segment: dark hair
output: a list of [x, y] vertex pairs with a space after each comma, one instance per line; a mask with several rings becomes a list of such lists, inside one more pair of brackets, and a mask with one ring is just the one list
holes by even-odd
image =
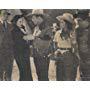
[[65, 40], [66, 39], [71, 36], [70, 35], [71, 30], [73, 30], [73, 26], [70, 22], [66, 21], [64, 22], [66, 22], [67, 30], [67, 31], [62, 30], [62, 31], [61, 35], [60, 33], [62, 40], [64, 36]]
[[69, 31], [73, 30], [73, 26], [72, 23], [71, 23], [67, 21], [65, 21], [67, 26], [67, 28]]

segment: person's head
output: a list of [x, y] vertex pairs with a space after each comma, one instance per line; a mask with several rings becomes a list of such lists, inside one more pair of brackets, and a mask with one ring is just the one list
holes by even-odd
[[9, 19], [10, 13], [6, 11], [8, 10], [1, 10], [0, 15], [0, 21], [8, 20], [8, 17]]
[[20, 27], [23, 23], [23, 15], [15, 15], [11, 21], [14, 25], [15, 24]]
[[59, 20], [60, 24], [60, 28], [64, 30], [65, 31], [70, 30], [68, 31], [72, 30], [73, 24], [74, 22], [73, 15], [69, 13], [65, 13], [61, 16], [55, 17]]
[[32, 22], [36, 25], [40, 25], [43, 21], [43, 14], [44, 14], [42, 9], [35, 9], [33, 10], [32, 11]]

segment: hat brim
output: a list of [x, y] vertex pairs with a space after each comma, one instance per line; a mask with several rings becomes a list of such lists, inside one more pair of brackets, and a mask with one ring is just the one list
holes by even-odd
[[30, 13], [24, 16], [27, 17], [35, 15], [40, 15], [45, 16], [49, 16], [49, 15], [42, 13], [44, 14], [34, 14]]
[[56, 18], [58, 21], [65, 20], [65, 17], [63, 16], [57, 16]]
[[68, 20], [66, 17], [62, 16], [58, 16], [55, 18], [59, 21], [64, 20], [72, 24], [74, 22], [72, 20]]

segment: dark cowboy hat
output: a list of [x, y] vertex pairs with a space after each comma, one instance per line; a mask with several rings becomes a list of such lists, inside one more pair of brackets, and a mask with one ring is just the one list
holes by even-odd
[[23, 15], [15, 15], [11, 21], [11, 22], [16, 23], [18, 20], [19, 19], [23, 17]]

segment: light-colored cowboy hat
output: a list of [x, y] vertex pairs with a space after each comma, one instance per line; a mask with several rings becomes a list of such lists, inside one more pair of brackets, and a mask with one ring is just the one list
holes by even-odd
[[44, 13], [43, 9], [33, 9], [32, 12], [32, 14], [39, 14], [43, 15]]
[[65, 20], [71, 23], [73, 23], [74, 19], [73, 20], [73, 15], [69, 13], [64, 13], [63, 15], [59, 16], [56, 17], [56, 18], [58, 21], [63, 20]]
[[34, 15], [44, 15], [44, 13], [43, 9], [34, 9], [33, 8], [32, 13], [27, 14], [26, 17]]

